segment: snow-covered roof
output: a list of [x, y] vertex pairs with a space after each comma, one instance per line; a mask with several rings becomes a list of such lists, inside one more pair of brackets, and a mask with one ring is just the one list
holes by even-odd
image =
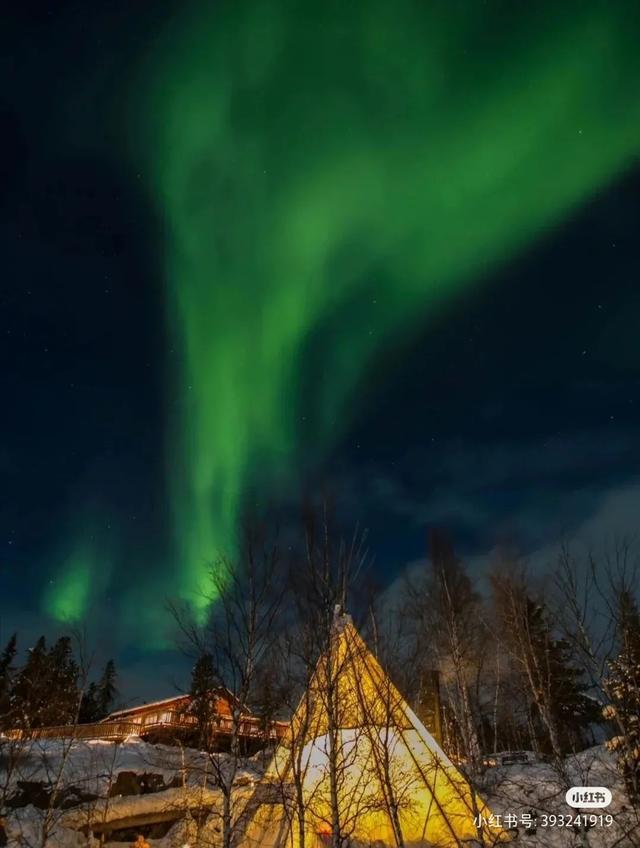
[[[122, 718], [128, 715], [164, 707], [190, 700], [191, 696], [187, 693], [178, 695], [152, 702], [141, 704], [116, 711], [109, 714], [102, 722], [106, 722]], [[237, 700], [231, 691], [225, 687], [219, 687], [212, 692], [215, 696], [226, 698], [231, 703]], [[245, 706], [244, 711], [251, 715], [251, 711]]]
[[162, 707], [189, 699], [189, 695], [183, 694], [163, 699], [153, 702], [146, 703], [115, 711], [109, 714], [103, 721], [109, 721], [133, 713], [141, 711], [146, 711], [158, 707]]

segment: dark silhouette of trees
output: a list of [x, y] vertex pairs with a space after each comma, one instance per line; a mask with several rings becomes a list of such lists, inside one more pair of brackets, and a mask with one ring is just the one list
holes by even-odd
[[86, 690], [82, 695], [81, 700], [78, 719], [80, 724], [91, 723], [99, 721], [98, 698], [98, 684], [92, 681], [88, 686]]
[[14, 663], [17, 650], [17, 635], [14, 633], [0, 656], [0, 730], [9, 726], [10, 720], [10, 700], [13, 677], [15, 670]]
[[99, 721], [104, 718], [112, 711], [118, 692], [116, 685], [117, 676], [114, 661], [109, 659], [102, 674], [98, 681], [92, 681], [83, 692], [80, 705], [79, 716], [80, 723], [89, 723]]
[[14, 726], [25, 730], [42, 726], [45, 722], [49, 705], [48, 674], [48, 659], [45, 636], [40, 636], [33, 648], [29, 649], [26, 663], [17, 675], [11, 693], [11, 715]]
[[106, 664], [97, 686], [97, 700], [99, 716], [101, 718], [105, 717], [112, 711], [118, 694], [118, 690], [116, 685], [117, 675], [114, 661], [111, 658]]
[[197, 743], [200, 750], [208, 750], [212, 747], [215, 728], [215, 720], [217, 716], [214, 695], [214, 691], [221, 684], [215, 673], [212, 654], [206, 651], [196, 661], [193, 668], [190, 689], [191, 701], [188, 708], [188, 715], [196, 720], [198, 738]]
[[[210, 680], [227, 689], [230, 705], [229, 728], [225, 734], [229, 750], [222, 754], [217, 744], [206, 745], [208, 776], [222, 796], [220, 819], [222, 848], [231, 848], [243, 823], [239, 820], [235, 801], [238, 777], [244, 757], [243, 718], [253, 698], [258, 680], [257, 672], [275, 639], [275, 624], [281, 605], [283, 594], [278, 545], [258, 527], [248, 524], [244, 527], [239, 553], [233, 560], [221, 556], [213, 563], [210, 574], [210, 592], [204, 596], [210, 607], [210, 616], [203, 627], [195, 620], [189, 607], [172, 607], [172, 611], [188, 650], [201, 660], [197, 664], [197, 679], [192, 681], [205, 719], [207, 709], [205, 692]], [[215, 726], [202, 724], [210, 743], [215, 742]]]
[[74, 657], [71, 636], [62, 636], [53, 645], [46, 658], [45, 676], [48, 693], [48, 701], [40, 718], [44, 726], [70, 723], [76, 720], [80, 697], [80, 688], [79, 684], [80, 670]]
[[577, 664], [570, 643], [556, 634], [546, 603], [532, 596], [524, 570], [509, 568], [493, 572], [492, 578], [495, 617], [501, 638], [520, 678], [523, 689], [530, 701], [532, 738], [539, 750], [550, 753], [559, 761], [567, 752], [578, 750], [584, 746], [584, 734], [589, 725], [599, 720], [598, 703], [588, 697], [584, 669]]
[[609, 741], [608, 746], [616, 755], [618, 767], [623, 776], [628, 795], [633, 804], [637, 804], [640, 799], [640, 614], [636, 600], [628, 590], [624, 590], [619, 593], [617, 625], [619, 652], [608, 664], [608, 678], [607, 682], [612, 702], [605, 711], [605, 716], [614, 721], [619, 732]]
[[478, 630], [481, 626], [481, 601], [461, 561], [455, 554], [451, 541], [444, 532], [435, 530], [430, 535], [430, 562], [423, 572], [409, 582], [407, 612], [413, 621], [416, 638], [416, 658], [426, 666], [416, 669], [423, 678], [435, 667], [439, 674], [449, 720], [444, 722], [444, 732], [455, 729], [455, 738], [449, 738], [449, 744], [460, 749], [459, 754], [466, 759], [472, 772], [479, 770], [481, 754], [478, 733], [479, 720], [476, 696], [478, 671], [482, 666], [482, 653], [488, 639], [478, 639]]

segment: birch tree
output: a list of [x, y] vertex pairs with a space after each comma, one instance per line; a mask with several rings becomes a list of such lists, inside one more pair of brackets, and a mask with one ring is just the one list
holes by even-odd
[[[203, 598], [210, 609], [209, 617], [203, 628], [194, 620], [188, 608], [172, 606], [172, 611], [183, 638], [198, 658], [208, 657], [213, 679], [226, 691], [230, 707], [229, 723], [222, 734], [214, 721], [201, 723], [201, 739], [208, 754], [207, 762], [211, 780], [222, 794], [221, 812], [222, 848], [233, 848], [243, 827], [240, 804], [235, 804], [236, 784], [245, 758], [244, 741], [247, 730], [246, 719], [255, 690], [259, 665], [275, 639], [276, 624], [282, 601], [282, 579], [280, 554], [276, 542], [267, 538], [259, 529], [245, 525], [238, 556], [232, 560], [222, 557], [213, 564], [210, 575], [210, 589]], [[227, 751], [220, 751], [223, 738]]]

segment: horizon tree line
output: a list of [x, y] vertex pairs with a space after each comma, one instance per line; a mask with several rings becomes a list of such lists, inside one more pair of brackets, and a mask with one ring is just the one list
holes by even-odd
[[0, 656], [0, 730], [16, 730], [29, 731], [44, 727], [99, 721], [111, 712], [118, 696], [116, 667], [113, 659], [108, 660], [98, 678], [91, 681], [82, 658], [82, 649], [74, 646], [72, 636], [62, 635], [48, 648], [44, 634], [39, 637], [33, 647], [28, 649], [24, 662], [18, 663], [18, 634], [12, 634]]

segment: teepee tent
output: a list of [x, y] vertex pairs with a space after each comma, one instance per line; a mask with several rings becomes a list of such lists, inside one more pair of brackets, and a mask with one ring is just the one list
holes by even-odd
[[366, 646], [347, 615], [336, 614], [328, 650], [320, 658], [309, 685], [291, 721], [289, 733], [277, 750], [264, 778], [261, 795], [248, 826], [244, 845], [248, 848], [317, 848], [323, 846], [459, 846], [472, 843], [482, 835], [483, 845], [491, 845], [507, 837], [503, 831], [476, 828], [475, 817], [489, 818], [490, 812], [409, 707]]

